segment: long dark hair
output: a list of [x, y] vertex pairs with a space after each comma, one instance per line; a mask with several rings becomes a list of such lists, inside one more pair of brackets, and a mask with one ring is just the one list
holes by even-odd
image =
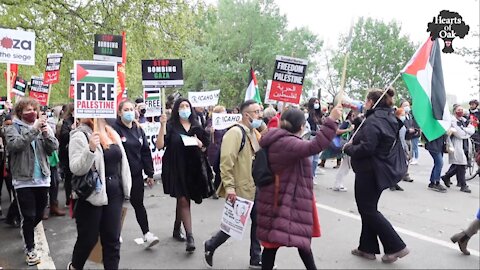
[[180, 121], [179, 112], [179, 107], [181, 103], [185, 101], [189, 104], [191, 112], [191, 114], [188, 119], [192, 126], [199, 126], [200, 124], [198, 123], [197, 116], [189, 100], [184, 98], [180, 98], [175, 101], [171, 114], [171, 118], [170, 116], [169, 122], [174, 125], [181, 125]]
[[318, 101], [319, 101], [318, 98], [313, 97], [309, 99], [307, 106], [309, 117], [310, 118], [312, 118], [315, 124], [321, 124], [323, 115], [321, 108], [321, 104], [319, 108], [319, 109], [316, 110], [314, 107], [315, 102]]
[[300, 110], [296, 108], [290, 108], [281, 115], [280, 128], [284, 129], [290, 132], [291, 133], [296, 133], [300, 131], [302, 126], [306, 123], [305, 118], [303, 111]]

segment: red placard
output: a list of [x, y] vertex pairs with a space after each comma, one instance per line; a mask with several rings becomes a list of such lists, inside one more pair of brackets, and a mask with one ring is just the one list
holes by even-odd
[[29, 96], [35, 99], [37, 99], [41, 106], [47, 106], [48, 97], [48, 93], [44, 93], [40, 92], [30, 91], [30, 92]]
[[287, 83], [286, 82], [272, 81], [271, 89], [270, 92], [269, 99], [286, 102], [297, 104], [299, 105], [302, 92], [302, 85]]
[[44, 76], [44, 84], [54, 84], [59, 82], [60, 72], [60, 70], [57, 70], [53, 71], [45, 71]]

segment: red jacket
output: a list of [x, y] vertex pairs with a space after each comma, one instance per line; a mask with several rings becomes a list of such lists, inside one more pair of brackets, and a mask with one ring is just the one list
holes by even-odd
[[269, 129], [272, 128], [279, 128], [279, 118], [278, 116], [274, 116], [274, 117], [270, 119], [267, 125], [267, 126]]
[[272, 129], [263, 136], [260, 142], [261, 147], [268, 147], [270, 165], [274, 173], [280, 175], [280, 184], [278, 196], [278, 206], [274, 208], [275, 186], [271, 185], [259, 188], [256, 199], [257, 209], [257, 236], [260, 241], [278, 244], [282, 246], [295, 247], [306, 249], [310, 249], [313, 225], [312, 201], [313, 197], [313, 178], [310, 157], [328, 147], [335, 135], [337, 124], [329, 117], [318, 133], [315, 139], [311, 141], [305, 141], [283, 129]]

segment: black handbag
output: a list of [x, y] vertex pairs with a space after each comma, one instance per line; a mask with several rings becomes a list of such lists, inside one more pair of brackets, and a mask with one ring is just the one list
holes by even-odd
[[[77, 176], [79, 175], [73, 175], [71, 180], [72, 190], [77, 195], [79, 199], [84, 200], [88, 198], [94, 191], [96, 188], [97, 181], [99, 181], [99, 175], [97, 171], [91, 168], [87, 173], [88, 174]], [[88, 142], [88, 137], [86, 133], [84, 133], [86, 137]]]

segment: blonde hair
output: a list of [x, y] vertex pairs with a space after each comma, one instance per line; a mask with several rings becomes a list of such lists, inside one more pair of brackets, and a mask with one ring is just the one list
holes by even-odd
[[220, 113], [226, 111], [225, 107], [220, 105], [216, 106], [213, 108], [213, 113]]

